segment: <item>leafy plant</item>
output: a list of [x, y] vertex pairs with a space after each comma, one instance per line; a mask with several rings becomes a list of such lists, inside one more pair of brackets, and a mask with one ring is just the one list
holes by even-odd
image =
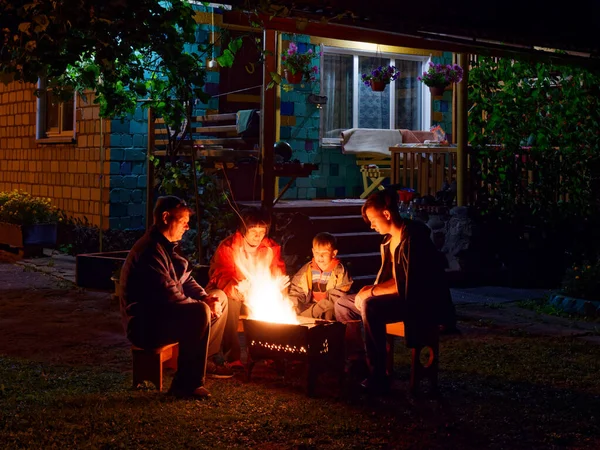
[[444, 87], [452, 83], [457, 83], [461, 81], [463, 77], [463, 69], [458, 64], [450, 65], [446, 65], [439, 63], [434, 63], [430, 61], [428, 70], [416, 78], [429, 87]]
[[59, 213], [57, 208], [52, 205], [50, 199], [33, 196], [27, 192], [19, 190], [15, 190], [11, 192], [0, 192], [0, 222], [4, 222], [21, 225], [30, 225], [44, 223], [56, 223], [59, 219]]
[[585, 262], [579, 265], [574, 265], [568, 269], [563, 280], [562, 287], [562, 292], [566, 295], [573, 297], [589, 300], [600, 300], [600, 261], [594, 262]]
[[[230, 212], [227, 197], [228, 193], [216, 175], [208, 173], [204, 170], [199, 162], [195, 162], [195, 166], [183, 160], [172, 162], [154, 157], [149, 158], [155, 169], [155, 181], [157, 191], [162, 195], [175, 195], [186, 200], [191, 207], [197, 212], [199, 209], [198, 221], [201, 231], [201, 238], [200, 242], [203, 254], [198, 251], [198, 226], [187, 232], [181, 245], [186, 255], [200, 263], [207, 262], [219, 243], [229, 233], [233, 220], [233, 213]], [[198, 203], [195, 198], [195, 187], [197, 185]], [[194, 173], [197, 177], [194, 185]]]
[[504, 58], [478, 57], [472, 63], [469, 75], [469, 131], [471, 178], [475, 195], [473, 201], [482, 222], [493, 227], [499, 253], [506, 264], [512, 266], [527, 279], [527, 271], [535, 270], [553, 284], [561, 279], [565, 269], [577, 260], [594, 258], [598, 250], [600, 193], [600, 75], [582, 68]]
[[396, 80], [400, 74], [400, 70], [393, 66], [379, 66], [378, 68], [372, 69], [370, 73], [362, 74], [361, 77], [362, 80], [365, 85], [370, 86], [371, 81], [382, 82], [388, 84], [392, 81]]

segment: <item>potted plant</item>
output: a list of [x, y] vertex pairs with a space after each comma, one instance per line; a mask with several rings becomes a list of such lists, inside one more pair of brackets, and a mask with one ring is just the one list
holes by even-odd
[[384, 91], [386, 86], [392, 81], [396, 80], [400, 74], [400, 70], [393, 66], [379, 66], [379, 67], [372, 69], [370, 73], [366, 73], [362, 74], [362, 80], [365, 85], [370, 86], [373, 91]]
[[303, 82], [314, 82], [319, 69], [316, 65], [312, 65], [312, 60], [316, 55], [311, 48], [305, 53], [299, 53], [297, 45], [293, 42], [290, 42], [288, 50], [282, 54], [281, 59], [285, 77], [289, 84], [295, 84]]
[[458, 64], [450, 65], [446, 65], [437, 63], [429, 62], [429, 67], [427, 71], [423, 72], [422, 76], [417, 77], [417, 79], [429, 87], [432, 95], [437, 96], [442, 95], [447, 86], [452, 83], [457, 83], [461, 81], [463, 76], [463, 69]]
[[11, 192], [0, 192], [0, 243], [6, 244], [13, 247], [22, 248], [26, 246], [52, 246], [56, 244], [57, 224], [59, 218], [58, 208], [52, 206], [50, 199], [35, 197], [24, 191], [15, 190]]

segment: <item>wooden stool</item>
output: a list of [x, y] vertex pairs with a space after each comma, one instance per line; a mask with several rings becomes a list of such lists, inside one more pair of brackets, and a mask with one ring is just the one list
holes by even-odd
[[[423, 337], [423, 345], [419, 347], [411, 349], [411, 364], [410, 387], [411, 392], [414, 393], [418, 390], [421, 380], [428, 379], [430, 383], [431, 391], [437, 394], [438, 386], [439, 354], [439, 327], [435, 325], [428, 327]], [[393, 362], [394, 336], [405, 337], [404, 322], [388, 323], [386, 326], [387, 340], [389, 348], [387, 355], [387, 369], [390, 376], [393, 372]], [[422, 351], [428, 347], [430, 353], [429, 359], [426, 364], [422, 364], [420, 357]]]
[[163, 371], [163, 366], [177, 370], [178, 342], [153, 349], [142, 349], [132, 345], [133, 371], [133, 387], [135, 388], [144, 381], [151, 381], [159, 391], [162, 391]]

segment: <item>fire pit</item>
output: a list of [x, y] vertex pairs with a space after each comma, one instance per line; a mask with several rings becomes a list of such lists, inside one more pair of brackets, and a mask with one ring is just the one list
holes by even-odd
[[345, 325], [339, 322], [328, 321], [299, 317], [300, 324], [282, 324], [248, 319], [244, 321], [244, 331], [248, 354], [247, 376], [250, 381], [252, 369], [258, 360], [291, 361], [300, 361], [307, 364], [307, 392], [309, 396], [313, 396], [317, 377], [319, 373], [327, 369], [334, 370], [341, 378], [344, 373], [344, 345]]

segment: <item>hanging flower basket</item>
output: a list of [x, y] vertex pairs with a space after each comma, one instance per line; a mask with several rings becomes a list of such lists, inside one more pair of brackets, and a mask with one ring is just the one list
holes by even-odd
[[301, 83], [303, 78], [303, 74], [302, 72], [292, 73], [291, 71], [285, 70], [284, 73], [286, 79], [288, 83], [293, 84], [297, 84]]
[[442, 96], [445, 88], [452, 83], [458, 83], [462, 80], [463, 74], [463, 69], [457, 64], [452, 65], [436, 64], [430, 61], [428, 70], [421, 75], [417, 79], [429, 87], [432, 96]]
[[429, 87], [431, 95], [434, 96], [442, 96], [444, 92], [447, 85], [443, 85], [445, 86], [431, 86]]
[[383, 82], [385, 81], [370, 80], [370, 84], [372, 91], [379, 92], [380, 92], [384, 91], [386, 86], [389, 83]]
[[398, 78], [401, 71], [394, 66], [381, 66], [371, 70], [370, 72], [361, 74], [361, 79], [364, 84], [371, 87], [372, 91], [380, 92], [385, 90], [385, 86]]

